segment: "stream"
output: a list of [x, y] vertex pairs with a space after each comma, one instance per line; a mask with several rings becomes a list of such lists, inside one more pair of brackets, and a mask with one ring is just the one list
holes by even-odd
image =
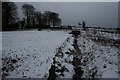
[[[75, 50], [68, 50], [71, 52], [67, 52], [63, 53], [62, 50], [64, 47], [64, 46], [58, 48], [58, 51], [53, 59], [53, 65], [51, 65], [51, 68], [49, 70], [49, 75], [48, 80], [57, 80], [55, 79], [59, 80], [57, 79], [61, 78], [62, 75], [63, 79], [65, 74], [63, 73], [68, 72], [69, 74], [69, 69], [68, 71], [67, 66], [63, 66], [62, 64], [64, 63], [60, 63], [57, 59], [58, 58], [62, 58], [63, 59], [65, 55], [65, 54], [69, 54], [68, 58], [69, 57], [72, 56], [73, 60], [72, 58], [72, 61], [67, 62], [67, 61], [65, 62], [73, 66], [73, 70], [74, 74], [73, 74], [71, 79], [74, 80], [78, 80], [82, 77], [83, 71], [81, 67], [81, 61], [82, 57], [81, 52], [78, 46], [77, 41], [78, 43], [77, 39], [77, 35], [75, 35], [74, 38], [72, 45], [74, 49]], [[60, 75], [57, 74], [58, 72], [59, 74]], [[68, 41], [69, 43], [69, 38]]]

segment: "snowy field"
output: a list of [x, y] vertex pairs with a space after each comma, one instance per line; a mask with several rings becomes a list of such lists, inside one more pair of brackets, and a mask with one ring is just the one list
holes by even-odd
[[[35, 78], [42, 78], [48, 76], [48, 71], [51, 66], [53, 58], [56, 52], [56, 48], [60, 46], [67, 38], [70, 35], [66, 32], [62, 31], [22, 31], [15, 31], [13, 32], [3, 32], [2, 35], [3, 37], [2, 46], [3, 44], [2, 48], [3, 52], [2, 56], [3, 62], [3, 66], [6, 66], [5, 69], [6, 68], [9, 70], [4, 72], [4, 76], [5, 75], [9, 78], [24, 78], [22, 77], [30, 78], [28, 77]], [[8, 75], [7, 71], [8, 72], [10, 73]], [[9, 62], [9, 64], [6, 63]], [[14, 63], [14, 65], [11, 64]], [[11, 66], [9, 67], [7, 65]]]
[[[14, 31], [10, 32], [3, 32], [2, 34], [3, 38], [2, 43], [2, 54], [3, 66], [2, 70], [3, 70], [4, 77], [11, 78], [43, 78], [48, 77], [50, 73], [51, 65], [54, 64], [56, 69], [51, 72], [56, 74], [57, 78], [73, 78], [74, 74], [76, 74], [74, 70], [73, 61], [74, 54], [76, 54], [75, 49], [73, 46], [74, 37], [71, 36], [73, 35], [67, 34], [71, 31]], [[118, 63], [119, 65], [118, 55], [119, 57], [119, 47], [120, 47], [118, 42], [119, 40], [119, 35], [118, 33], [114, 33], [102, 32], [99, 30], [87, 30], [85, 31], [81, 30], [81, 34], [78, 36], [77, 41], [77, 46], [78, 44], [80, 50], [80, 54], [79, 57], [83, 56], [82, 57], [80, 65], [81, 65], [83, 71], [82, 78], [118, 78], [119, 74], [118, 67], [119, 69]]]
[[82, 62], [83, 62], [83, 66], [82, 66], [84, 71], [83, 78], [90, 77], [90, 76], [94, 76], [96, 78], [118, 78], [118, 73], [119, 65], [118, 67], [119, 61], [118, 57], [119, 55], [119, 46], [116, 46], [120, 43], [115, 43], [115, 41], [119, 40], [119, 39], [118, 35], [120, 34], [111, 33], [96, 31], [97, 32], [91, 31], [85, 32], [83, 31], [81, 35], [82, 36], [79, 36], [78, 40], [78, 44], [81, 51], [83, 57]]
[[[118, 73], [119, 65], [119, 61], [118, 57], [120, 53], [119, 52], [119, 43], [115, 42], [120, 40], [118, 39], [119, 34], [114, 34], [99, 31], [95, 32], [91, 30], [89, 31], [81, 31], [81, 35], [79, 35], [77, 41], [78, 41], [78, 45], [81, 53], [80, 54], [78, 57], [80, 58], [82, 56], [81, 62], [80, 66], [81, 65], [83, 71], [82, 78], [115, 78], [119, 78], [119, 71]], [[56, 57], [55, 55], [57, 68], [56, 74], [61, 78], [72, 78], [74, 74], [76, 74], [74, 70], [73, 61], [73, 55], [76, 54], [75, 50], [72, 45], [73, 43], [73, 37], [70, 37], [65, 46], [59, 48], [60, 51], [59, 52], [57, 55]], [[63, 68], [64, 66], [64, 70], [62, 71], [61, 71]], [[104, 37], [106, 38], [103, 38]]]

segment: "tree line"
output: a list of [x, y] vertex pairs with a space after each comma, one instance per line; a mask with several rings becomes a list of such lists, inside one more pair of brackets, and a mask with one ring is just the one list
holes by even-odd
[[3, 31], [6, 30], [16, 30], [20, 28], [24, 29], [35, 28], [48, 28], [58, 26], [58, 27], [61, 25], [61, 21], [62, 22], [58, 13], [50, 11], [46, 11], [42, 13], [42, 12], [36, 10], [35, 7], [30, 4], [25, 4], [21, 7], [24, 15], [24, 17], [21, 21], [18, 16], [17, 7], [15, 3], [11, 2], [3, 2], [2, 5], [2, 27], [3, 25], [2, 29]]

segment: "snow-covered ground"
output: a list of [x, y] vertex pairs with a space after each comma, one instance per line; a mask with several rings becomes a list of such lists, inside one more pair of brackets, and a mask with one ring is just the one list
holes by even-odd
[[[111, 38], [115, 43], [115, 40], [119, 40], [118, 34], [114, 33], [111, 33], [96, 31], [97, 32], [93, 31], [83, 31], [79, 37], [78, 38], [78, 45], [81, 51], [83, 59], [82, 57], [83, 66], [82, 67], [84, 71], [83, 78], [88, 78], [94, 75], [95, 78], [118, 78], [118, 71], [119, 65], [118, 67], [119, 58], [118, 60], [119, 52], [119, 45], [117, 48], [116, 45], [111, 42], [110, 43]], [[100, 38], [104, 38], [101, 40], [100, 42]], [[109, 42], [106, 42], [107, 39]], [[100, 44], [102, 43], [104, 42], [104, 44]], [[110, 44], [107, 44], [108, 43]]]
[[[110, 44], [105, 43], [107, 44], [100, 44], [104, 42], [104, 40], [100, 42], [98, 41], [97, 43], [97, 39], [100, 39], [100, 38], [105, 37], [105, 40], [113, 39], [113, 43], [115, 40], [119, 40], [118, 35], [120, 34], [114, 34], [102, 32], [98, 31], [95, 35], [93, 31], [81, 31], [81, 35], [79, 35], [77, 41], [78, 39], [78, 44], [81, 54], [78, 56], [82, 56], [81, 62], [81, 66], [83, 71], [82, 78], [114, 78], [118, 78], [119, 73], [118, 68], [119, 68], [118, 64], [119, 60], [118, 58], [119, 54], [119, 46], [117, 46], [114, 44], [110, 42], [108, 43]], [[56, 60], [57, 71], [56, 73], [58, 77], [63, 78], [71, 78], [73, 77], [75, 73], [73, 63], [73, 55], [75, 54], [75, 50], [72, 45], [73, 43], [73, 39], [71, 36], [65, 45], [64, 43], [65, 46], [59, 47], [59, 49], [57, 55], [55, 56]], [[63, 68], [63, 72], [62, 70]]]
[[[48, 77], [49, 75], [49, 68], [50, 70], [52, 64], [55, 64], [56, 69], [55, 73], [57, 76], [57, 78], [73, 78], [73, 77], [75, 73], [73, 63], [73, 58], [76, 53], [75, 49], [76, 50], [73, 46], [74, 42], [74, 37], [67, 33], [70, 31], [53, 31], [47, 30], [45, 31], [21, 31], [3, 32], [2, 37], [3, 35], [2, 46], [2, 51], [3, 67], [10, 65], [10, 67], [9, 67], [4, 68], [3, 68], [5, 77], [10, 78], [25, 78], [23, 77], [30, 78], [41, 78]], [[118, 78], [118, 73], [119, 73], [118, 69], [119, 59], [118, 61], [119, 51], [119, 43], [116, 43], [116, 41], [119, 41], [119, 34], [115, 33], [102, 32], [99, 30], [94, 30], [90, 29], [92, 30], [87, 30], [85, 31], [81, 30], [81, 34], [78, 36], [77, 41], [78, 46], [81, 53], [79, 56], [81, 57], [82, 55], [81, 64], [80, 62], [83, 71], [82, 78], [93, 78], [91, 77], [100, 78]], [[9, 70], [7, 71], [6, 72], [6, 68]], [[10, 62], [11, 63], [13, 64], [11, 66]]]
[[[8, 76], [5, 77], [12, 78], [24, 78], [22, 77], [31, 78], [41, 78], [46, 77], [50, 74], [48, 73], [50, 66], [51, 68], [52, 61], [53, 63], [53, 58], [56, 52], [56, 48], [60, 46], [67, 38], [69, 36], [68, 32], [62, 31], [13, 31], [11, 32], [3, 32], [2, 35], [3, 36], [2, 43], [2, 52], [3, 66], [8, 66], [7, 59], [9, 63], [10, 66], [10, 63], [15, 63], [13, 64], [14, 68], [13, 70], [11, 66], [9, 69], [9, 74], [8, 74], [5, 72]], [[17, 59], [17, 63], [16, 61]], [[11, 62], [10, 61], [11, 59]]]

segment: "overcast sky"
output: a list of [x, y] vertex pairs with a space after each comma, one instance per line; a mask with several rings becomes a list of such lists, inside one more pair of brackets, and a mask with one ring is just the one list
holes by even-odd
[[[79, 21], [80, 22], [84, 21], [86, 22], [88, 26], [96, 26], [105, 27], [109, 27], [113, 28], [118, 26], [118, 3], [116, 2], [28, 2], [30, 3], [27, 2], [28, 4], [32, 4], [36, 9], [37, 10], [42, 12], [50, 10], [48, 11], [54, 11], [60, 14], [60, 16], [62, 20], [62, 24], [65, 25], [75, 25], [77, 26]], [[18, 6], [19, 10], [18, 9], [20, 17], [24, 17], [23, 16], [21, 8], [22, 5], [26, 3], [24, 2], [16, 2], [17, 6]]]

